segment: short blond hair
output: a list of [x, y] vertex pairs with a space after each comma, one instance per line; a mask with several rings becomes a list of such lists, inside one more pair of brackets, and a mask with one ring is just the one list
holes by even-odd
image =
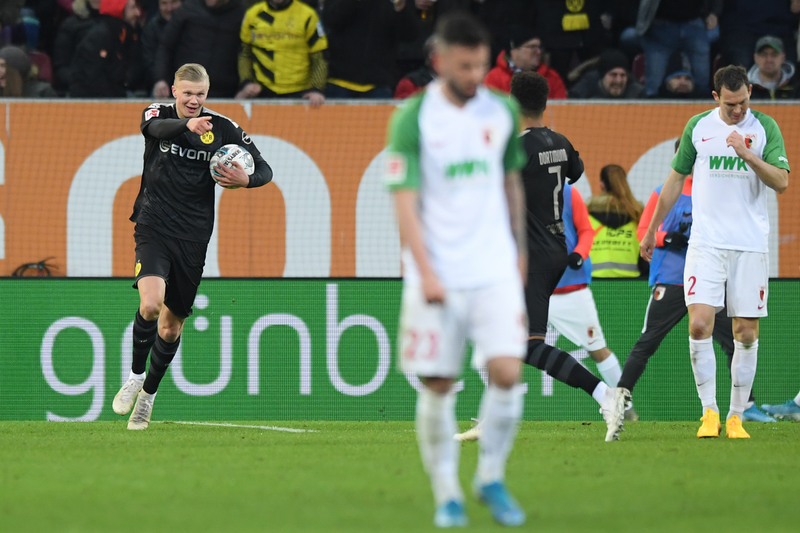
[[207, 71], [201, 64], [193, 63], [189, 63], [181, 66], [175, 73], [174, 80], [174, 85], [180, 80], [198, 83], [205, 82], [210, 85], [210, 80]]

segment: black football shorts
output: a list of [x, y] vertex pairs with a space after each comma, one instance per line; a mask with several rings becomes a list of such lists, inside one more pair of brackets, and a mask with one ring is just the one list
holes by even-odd
[[547, 332], [549, 302], [552, 295], [565, 271], [567, 266], [566, 257], [562, 260], [552, 261], [552, 269], [541, 271], [529, 272], [525, 289], [525, 295], [529, 324], [529, 336], [545, 337]]
[[151, 276], [161, 277], [166, 283], [165, 305], [172, 313], [181, 318], [186, 318], [192, 314], [192, 307], [202, 276], [208, 244], [179, 239], [162, 233], [149, 226], [137, 224], [134, 231], [136, 259], [134, 270], [134, 288], [138, 288], [138, 282], [141, 278]]

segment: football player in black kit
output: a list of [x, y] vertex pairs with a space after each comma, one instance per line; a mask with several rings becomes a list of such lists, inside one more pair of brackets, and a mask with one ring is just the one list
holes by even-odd
[[[528, 249], [528, 275], [525, 288], [527, 309], [529, 320], [529, 341], [525, 363], [547, 372], [552, 377], [573, 387], [581, 388], [599, 402], [607, 427], [606, 441], [617, 440], [623, 421], [624, 408], [617, 409], [618, 416], [611, 416], [616, 389], [609, 387], [567, 353], [544, 342], [547, 329], [549, 301], [567, 267], [579, 269], [583, 261], [579, 253], [568, 255], [563, 220], [563, 188], [566, 180], [571, 184], [580, 178], [584, 170], [584, 165], [577, 152], [566, 137], [544, 126], [543, 119], [549, 88], [545, 78], [534, 72], [522, 72], [514, 75], [511, 82], [511, 93], [521, 104], [523, 130], [521, 137], [529, 162], [521, 173], [526, 196]], [[458, 440], [476, 440], [480, 434], [480, 423], [468, 431], [454, 436]]]
[[[128, 423], [128, 430], [142, 430], [148, 427], [158, 386], [177, 351], [184, 321], [192, 312], [192, 307], [202, 275], [207, 248], [214, 226], [215, 183], [209, 169], [211, 157], [224, 144], [242, 145], [253, 157], [256, 169], [250, 176], [236, 163], [234, 168], [216, 165], [217, 183], [226, 188], [263, 186], [272, 180], [272, 171], [246, 133], [231, 119], [203, 108], [210, 84], [206, 69], [200, 64], [185, 64], [176, 72], [172, 93], [176, 101], [171, 104], [152, 104], [143, 111], [141, 129], [145, 139], [144, 166], [140, 191], [130, 220], [136, 223], [134, 234], [136, 244], [135, 283], [140, 295], [140, 305], [134, 319], [132, 368], [128, 379], [114, 398], [113, 411], [121, 416], [133, 410]], [[145, 378], [145, 368], [151, 349], [150, 364]]]

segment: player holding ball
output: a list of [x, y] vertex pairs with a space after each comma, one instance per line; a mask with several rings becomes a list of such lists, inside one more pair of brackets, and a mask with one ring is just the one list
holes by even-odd
[[[176, 71], [172, 91], [176, 102], [169, 104], [154, 103], [143, 111], [141, 129], [145, 139], [144, 166], [140, 190], [130, 219], [135, 223], [136, 258], [133, 287], [139, 290], [140, 304], [134, 319], [132, 368], [128, 379], [113, 400], [113, 412], [123, 415], [133, 410], [128, 423], [128, 430], [144, 430], [148, 427], [158, 386], [177, 351], [184, 321], [192, 312], [192, 307], [202, 275], [207, 247], [214, 227], [215, 182], [226, 188], [259, 187], [271, 182], [272, 170], [249, 137], [233, 120], [204, 108], [210, 84], [206, 69], [200, 64], [185, 64]], [[217, 150], [228, 144], [241, 145], [252, 157], [255, 167], [250, 176], [237, 161], [227, 165], [216, 164], [212, 171], [210, 164]], [[145, 367], [152, 348], [149, 370], [145, 378]]]

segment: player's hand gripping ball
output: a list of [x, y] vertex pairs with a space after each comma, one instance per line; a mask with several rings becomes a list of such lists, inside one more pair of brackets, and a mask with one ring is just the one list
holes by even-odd
[[244, 148], [235, 144], [227, 144], [218, 149], [212, 157], [209, 164], [212, 178], [218, 183], [218, 178], [222, 176], [215, 171], [215, 166], [219, 164], [229, 168], [234, 168], [234, 162], [238, 163], [244, 170], [247, 175], [252, 175], [255, 169], [254, 161], [252, 155]]

